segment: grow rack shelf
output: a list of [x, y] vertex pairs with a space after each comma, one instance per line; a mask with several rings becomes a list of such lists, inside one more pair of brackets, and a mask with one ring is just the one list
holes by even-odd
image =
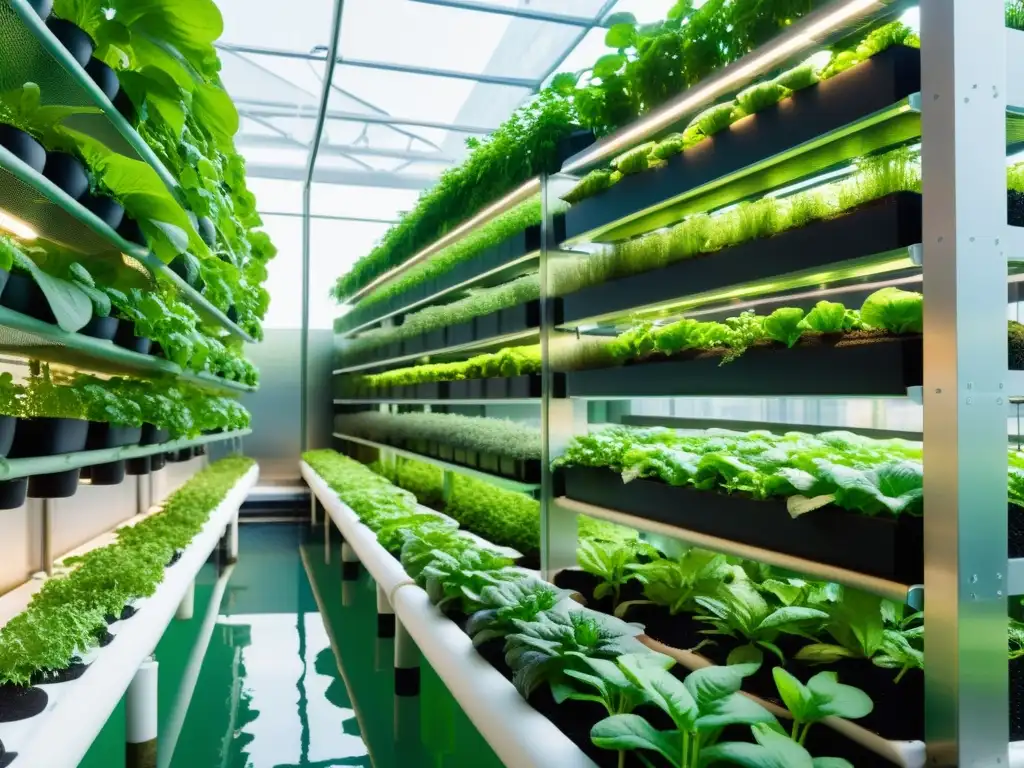
[[568, 397], [590, 399], [613, 399], [698, 396], [714, 397], [747, 396], [772, 397], [792, 396], [823, 397], [906, 397], [909, 388], [922, 386], [922, 337], [888, 337], [869, 343], [810, 344], [787, 348], [780, 346], [750, 348], [734, 361], [723, 365], [721, 356], [715, 355], [679, 360], [667, 359], [616, 367], [566, 373]]
[[736, 301], [789, 289], [813, 287], [820, 289], [833, 284], [896, 278], [919, 273], [922, 211], [920, 194], [903, 192], [888, 195], [840, 216], [680, 261], [658, 268], [587, 287], [563, 297], [565, 326], [600, 324], [642, 316], [663, 317], [679, 310], [717, 301]]
[[629, 175], [608, 190], [572, 206], [566, 214], [567, 243], [620, 240], [679, 221], [691, 212], [710, 210], [780, 187], [867, 154], [920, 139], [920, 51], [906, 47], [894, 46], [827, 81], [795, 93], [769, 110], [741, 119], [731, 127], [672, 158], [662, 169]]
[[[446, 382], [427, 382], [419, 384], [367, 390], [367, 396], [362, 398], [351, 394], [335, 399], [335, 404], [391, 403], [485, 404], [499, 402], [508, 403], [516, 401], [531, 402], [542, 397], [542, 378], [535, 374], [524, 374], [517, 376], [474, 379]], [[565, 394], [565, 377], [557, 373], [553, 379], [552, 396], [562, 398]]]
[[[51, 768], [73, 768], [81, 760], [115, 708], [141, 664], [152, 652], [198, 572], [218, 543], [225, 529], [236, 515], [249, 490], [258, 479], [258, 468], [254, 467], [241, 478], [212, 512], [202, 530], [183, 552], [178, 562], [168, 568], [154, 595], [139, 601], [137, 614], [127, 621], [112, 625], [115, 641], [98, 651], [85, 674], [76, 680], [55, 685], [41, 686], [48, 691], [49, 700], [46, 710], [35, 717], [11, 723], [0, 723], [0, 736], [9, 752], [19, 754], [10, 764], [16, 767], [47, 766]], [[41, 738], [44, 733], [61, 734], [60, 738]]]
[[415, 363], [429, 358], [430, 362], [443, 362], [463, 359], [468, 351], [478, 354], [499, 350], [512, 344], [519, 345], [539, 342], [539, 329], [533, 329], [483, 338], [467, 343], [402, 355], [383, 360], [372, 361], [333, 370], [333, 375], [340, 375], [375, 369], [385, 369], [395, 367], [403, 363]]
[[[382, 314], [341, 332], [341, 338], [349, 338], [360, 332], [367, 330], [391, 318], [402, 315], [439, 303], [444, 299], [452, 298], [470, 288], [478, 289], [498, 286], [516, 278], [537, 270], [539, 261], [540, 251], [533, 251], [474, 274], [469, 274], [470, 270], [467, 268], [467, 277], [442, 284], [447, 275], [430, 282], [425, 296], [411, 300], [404, 294], [397, 299], [399, 306], [393, 309], [382, 310]], [[473, 258], [468, 266], [472, 266]]]
[[53, 242], [72, 252], [92, 256], [120, 253], [137, 261], [153, 274], [158, 274], [172, 282], [183, 299], [193, 307], [205, 322], [213, 324], [250, 343], [255, 341], [204, 297], [173, 272], [146, 247], [124, 239], [99, 218], [47, 179], [0, 146], [0, 208], [22, 220], [38, 233], [40, 237]]
[[100, 141], [111, 150], [149, 165], [176, 199], [181, 202], [180, 185], [148, 145], [53, 34], [26, 0], [7, 0], [0, 8], [0, 28], [3, 32], [0, 42], [4, 67], [0, 75], [0, 91], [17, 88], [28, 82], [36, 82], [40, 87], [43, 104], [95, 107], [101, 110], [100, 114], [75, 115], [66, 121], [66, 125]]
[[172, 377], [207, 389], [231, 394], [255, 391], [256, 388], [209, 374], [186, 371], [176, 364], [165, 359], [141, 354], [102, 340], [76, 333], [69, 333], [53, 325], [0, 306], [0, 351], [28, 358], [44, 360], [59, 365], [111, 375], [126, 375], [138, 377]]
[[567, 511], [602, 519], [642, 531], [679, 540], [691, 545], [720, 552], [801, 573], [816, 579], [835, 582], [874, 593], [899, 603], [909, 603], [913, 606], [920, 607], [921, 590], [913, 585], [873, 576], [855, 571], [738, 542], [689, 530], [672, 525], [562, 496], [555, 499], [556, 504]]
[[490, 484], [510, 490], [528, 493], [534, 493], [540, 489], [540, 483], [533, 483], [521, 482], [505, 476], [477, 469], [461, 464], [447, 461], [427, 455], [391, 446], [391, 445], [341, 433], [335, 432], [332, 436], [338, 440], [345, 441], [391, 453], [399, 457], [410, 459], [433, 465], [449, 472], [453, 472], [484, 481]]
[[0, 481], [29, 476], [54, 473], [106, 463], [177, 451], [182, 449], [240, 438], [252, 433], [251, 428], [235, 431], [204, 435], [193, 438], [184, 438], [154, 445], [140, 446], [130, 446], [41, 457], [4, 460], [0, 461]]

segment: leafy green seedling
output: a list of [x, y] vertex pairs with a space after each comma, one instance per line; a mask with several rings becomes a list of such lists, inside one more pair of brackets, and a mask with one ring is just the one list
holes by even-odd
[[595, 588], [593, 596], [596, 601], [610, 596], [615, 607], [620, 601], [622, 587], [629, 581], [636, 578], [636, 574], [630, 570], [629, 566], [638, 563], [640, 557], [657, 555], [657, 551], [653, 546], [639, 541], [623, 543], [590, 540], [582, 542], [577, 551], [577, 560], [584, 571], [601, 579], [601, 583]]
[[873, 709], [873, 703], [868, 695], [858, 688], [840, 683], [835, 672], [821, 672], [815, 675], [804, 685], [798, 679], [781, 667], [774, 667], [773, 676], [780, 696], [794, 718], [791, 735], [792, 740], [804, 745], [810, 726], [831, 716], [847, 719], [857, 719], [867, 716]]
[[751, 727], [756, 743], [736, 742], [723, 743], [706, 749], [702, 752], [702, 765], [715, 765], [719, 763], [727, 763], [752, 768], [854, 768], [852, 764], [844, 759], [831, 757], [813, 758], [804, 747], [780, 733], [767, 724], [756, 724]]

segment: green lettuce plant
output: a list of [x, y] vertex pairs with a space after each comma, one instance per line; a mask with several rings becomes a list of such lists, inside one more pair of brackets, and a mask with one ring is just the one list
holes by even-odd
[[753, 768], [772, 768], [776, 766], [784, 766], [788, 768], [855, 768], [846, 759], [830, 757], [815, 758], [800, 744], [779, 733], [769, 724], [762, 724], [750, 726], [756, 743], [734, 742], [722, 743], [703, 750], [701, 754], [703, 764], [730, 763]]

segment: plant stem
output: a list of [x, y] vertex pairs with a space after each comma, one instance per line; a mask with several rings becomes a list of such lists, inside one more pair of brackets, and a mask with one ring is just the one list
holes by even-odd
[[802, 747], [805, 742], [810, 728], [813, 723], [809, 722], [804, 725], [802, 734], [801, 734], [798, 742]]
[[798, 734], [800, 723], [798, 720], [794, 720], [793, 726], [791, 730], [791, 741], [798, 741]]
[[691, 764], [689, 761], [690, 749], [690, 734], [686, 731], [682, 731], [682, 752], [680, 764], [681, 768], [690, 768]]
[[626, 754], [625, 750], [620, 750], [618, 760], [618, 768], [625, 768], [625, 764]]
[[894, 681], [894, 684], [898, 684], [910, 668], [911, 667], [905, 666], [900, 670]]

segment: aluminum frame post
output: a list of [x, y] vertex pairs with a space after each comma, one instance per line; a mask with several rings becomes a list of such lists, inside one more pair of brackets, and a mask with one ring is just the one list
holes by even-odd
[[925, 520], [926, 736], [930, 764], [989, 768], [1008, 764], [1007, 603], [1006, 599], [1007, 527], [1006, 381], [1007, 377], [1006, 305], [1007, 260], [1000, 241], [1006, 238], [1005, 114], [1006, 104], [1006, 52], [1003, 3], [996, 0], [931, 0], [921, 4], [924, 233], [924, 458]]
[[300, 343], [300, 444], [302, 452], [308, 449], [308, 393], [309, 373], [308, 369], [310, 305], [309, 301], [311, 245], [311, 191], [318, 153], [326, 119], [326, 113], [337, 58], [344, 7], [344, 0], [335, 0], [331, 26], [331, 31], [321, 97], [306, 167], [306, 174], [303, 190], [303, 247], [302, 270], [302, 321]]
[[549, 176], [541, 175], [541, 194], [542, 206], [540, 272], [541, 296], [541, 330], [540, 334], [542, 365], [541, 423], [542, 449], [540, 550], [541, 570], [543, 577], [550, 580], [558, 570], [575, 566], [578, 537], [577, 515], [555, 504], [555, 478], [551, 468], [551, 461], [562, 452], [577, 430], [586, 428], [586, 402], [556, 397], [554, 387], [555, 372], [551, 363], [551, 346], [556, 330], [554, 326], [554, 302], [550, 289], [550, 259], [558, 250], [554, 225], [553, 191]]

